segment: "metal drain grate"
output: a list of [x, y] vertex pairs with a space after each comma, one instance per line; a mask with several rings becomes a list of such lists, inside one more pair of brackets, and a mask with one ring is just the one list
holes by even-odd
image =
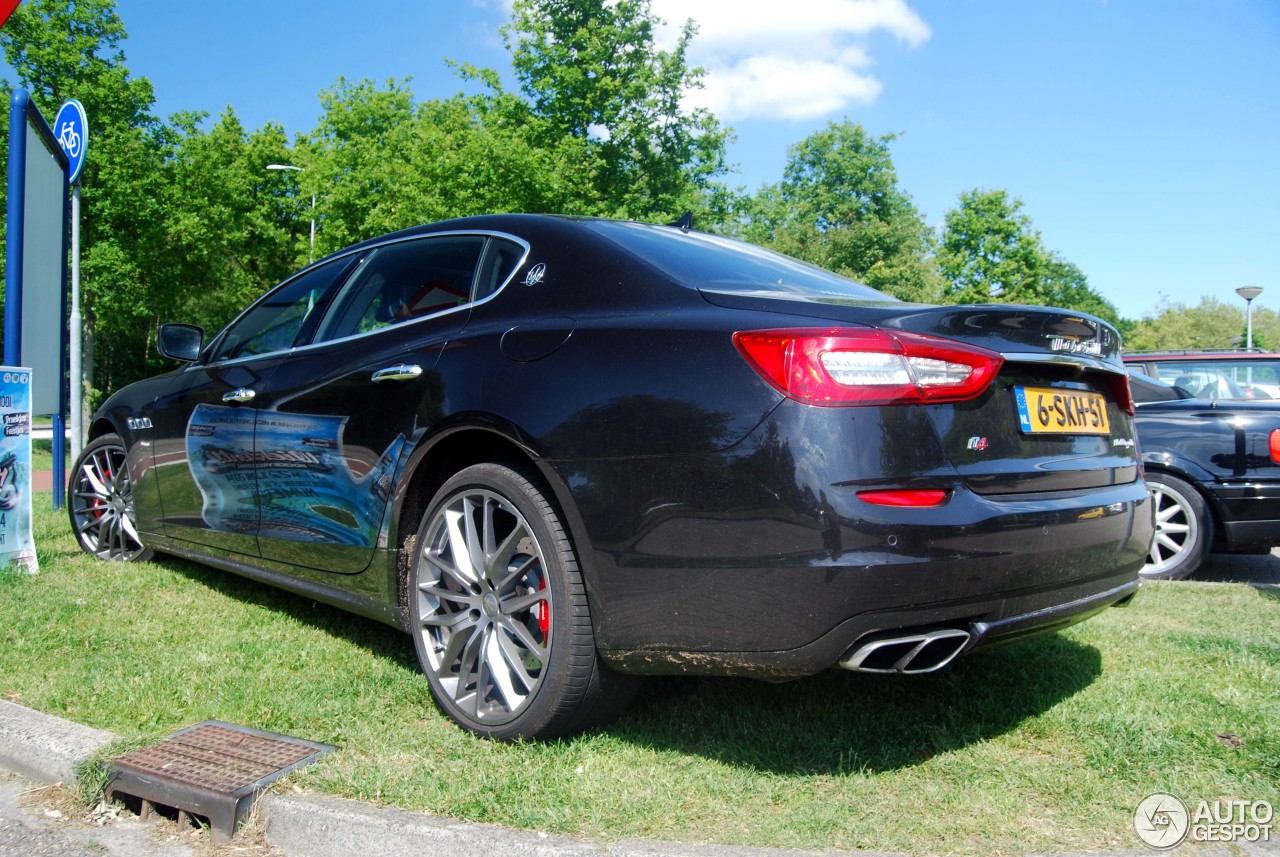
[[173, 807], [185, 813], [207, 817], [214, 841], [224, 844], [229, 841], [266, 785], [287, 773], [320, 758], [336, 747], [216, 721], [207, 721], [180, 731], [156, 745], [131, 752], [114, 761], [106, 791], [108, 801], [121, 794], [139, 798], [145, 803]]

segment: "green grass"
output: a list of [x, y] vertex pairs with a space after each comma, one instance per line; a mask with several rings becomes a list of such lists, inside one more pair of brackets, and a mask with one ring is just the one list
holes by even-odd
[[[48, 439], [32, 439], [31, 466], [32, 471], [51, 471], [53, 467], [52, 440]], [[67, 471], [70, 472], [71, 462], [69, 453], [66, 458]]]
[[303, 789], [473, 820], [609, 840], [632, 837], [789, 847], [988, 854], [1140, 847], [1131, 827], [1132, 810], [1149, 792], [1167, 791], [1186, 799], [1280, 799], [1280, 599], [1247, 586], [1188, 582], [1147, 586], [1130, 609], [1108, 611], [1074, 629], [965, 658], [938, 675], [901, 678], [834, 672], [778, 686], [744, 680], [653, 679], [634, 707], [609, 728], [551, 744], [501, 745], [470, 738], [437, 712], [406, 637], [399, 631], [177, 559], [131, 566], [97, 562], [77, 553], [63, 515], [50, 512], [47, 493], [35, 498], [40, 575], [0, 573], [0, 693], [17, 703], [117, 732], [136, 745], [209, 717], [340, 745], [342, 750], [292, 776]]

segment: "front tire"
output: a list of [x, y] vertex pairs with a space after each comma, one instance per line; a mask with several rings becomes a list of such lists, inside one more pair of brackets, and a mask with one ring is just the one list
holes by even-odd
[[409, 615], [418, 658], [440, 708], [465, 729], [498, 740], [543, 739], [568, 734], [599, 722], [599, 712], [617, 713], [635, 683], [607, 671], [596, 652], [586, 592], [572, 544], [554, 506], [530, 479], [508, 466], [483, 464], [464, 469], [446, 482], [437, 493], [419, 527], [409, 579]]
[[1145, 476], [1154, 501], [1156, 532], [1145, 564], [1141, 571], [1142, 577], [1148, 579], [1179, 580], [1190, 575], [1200, 567], [1208, 553], [1212, 537], [1212, 518], [1204, 500], [1191, 484], [1172, 475], [1161, 473], [1150, 473]]
[[85, 552], [105, 560], [118, 561], [146, 561], [155, 553], [142, 543], [136, 527], [136, 515], [133, 500], [133, 483], [127, 467], [127, 455], [123, 441], [118, 435], [108, 434], [91, 441], [83, 450], [73, 466], [68, 510], [72, 527], [78, 543]]

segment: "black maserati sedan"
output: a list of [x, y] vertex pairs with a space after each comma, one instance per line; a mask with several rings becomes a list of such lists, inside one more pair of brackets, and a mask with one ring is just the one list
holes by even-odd
[[1137, 404], [1136, 429], [1147, 481], [1155, 502], [1156, 534], [1141, 575], [1155, 579], [1181, 579], [1197, 571], [1211, 549], [1240, 553], [1267, 553], [1280, 544], [1280, 402], [1269, 399], [1201, 399], [1181, 387], [1135, 372], [1131, 376], [1132, 393]]
[[1134, 595], [1153, 533], [1152, 501], [1140, 474], [1130, 393], [1115, 329], [1091, 316], [1033, 306], [918, 306], [757, 247], [672, 225], [506, 214], [422, 226], [360, 243], [313, 264], [263, 296], [212, 338], [185, 324], [162, 325], [158, 348], [182, 366], [114, 393], [91, 421], [91, 441], [73, 468], [70, 519], [82, 548], [106, 559], [137, 560], [158, 552], [190, 558], [406, 629], [440, 708], [465, 728], [499, 740], [565, 735], [609, 720], [625, 706], [641, 675], [675, 673], [793, 679], [834, 667], [877, 672], [925, 673], [992, 642], [1060, 628]]

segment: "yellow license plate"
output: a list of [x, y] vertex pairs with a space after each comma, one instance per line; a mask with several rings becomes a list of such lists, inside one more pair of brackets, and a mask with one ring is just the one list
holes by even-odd
[[1105, 399], [1102, 394], [1088, 391], [1018, 386], [1014, 388], [1021, 428], [1024, 433], [1110, 435], [1110, 430]]

